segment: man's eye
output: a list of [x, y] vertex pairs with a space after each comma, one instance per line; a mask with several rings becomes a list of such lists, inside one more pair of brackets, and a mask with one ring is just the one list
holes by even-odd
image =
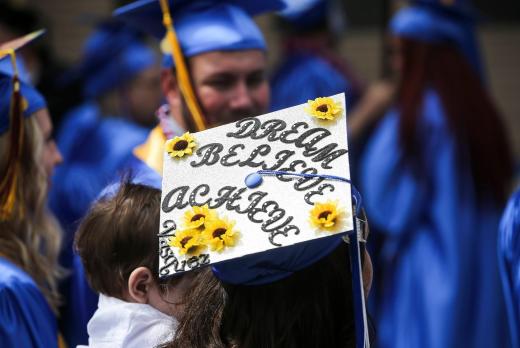
[[218, 89], [226, 89], [231, 87], [233, 82], [232, 83], [231, 79], [220, 79], [216, 80], [212, 80], [208, 82], [208, 85]]
[[248, 77], [247, 82], [248, 86], [252, 87], [256, 87], [263, 83], [265, 79], [263, 74], [257, 74], [259, 75], [255, 75]]

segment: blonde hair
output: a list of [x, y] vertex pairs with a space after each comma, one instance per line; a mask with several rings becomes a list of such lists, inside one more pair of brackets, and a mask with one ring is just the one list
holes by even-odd
[[[0, 221], [0, 255], [15, 263], [30, 275], [41, 291], [52, 309], [56, 314], [60, 301], [57, 282], [63, 272], [57, 261], [61, 243], [61, 232], [58, 224], [47, 208], [46, 203], [48, 185], [45, 171], [41, 162], [44, 141], [40, 126], [34, 116], [24, 120], [24, 147], [22, 153], [21, 171], [17, 181], [17, 188], [15, 205], [12, 214], [8, 219]], [[0, 173], [5, 173], [7, 154], [9, 150], [9, 132], [0, 136]]]

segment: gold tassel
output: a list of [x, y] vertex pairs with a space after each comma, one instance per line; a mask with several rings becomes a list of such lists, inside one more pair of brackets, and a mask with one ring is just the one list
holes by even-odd
[[[7, 220], [12, 216], [16, 202], [17, 192], [17, 183], [20, 172], [20, 163], [23, 150], [24, 124], [22, 98], [20, 90], [20, 84], [16, 62], [15, 50], [10, 49], [3, 52], [10, 55], [14, 71], [13, 82], [13, 89], [10, 106], [9, 147], [6, 170], [0, 183], [0, 220]], [[21, 210], [19, 213], [22, 214]]]
[[167, 32], [166, 36], [172, 51], [173, 56], [176, 67], [178, 83], [182, 94], [185, 100], [190, 113], [198, 132], [206, 129], [206, 125], [199, 105], [194, 92], [181, 48], [176, 35], [169, 9], [168, 0], [159, 0], [163, 15], [163, 23]]

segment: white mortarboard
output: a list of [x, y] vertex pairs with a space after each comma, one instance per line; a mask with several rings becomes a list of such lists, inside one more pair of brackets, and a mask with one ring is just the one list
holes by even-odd
[[165, 144], [159, 243], [159, 276], [163, 278], [205, 266], [211, 265], [216, 278], [231, 284], [258, 285], [275, 282], [311, 265], [332, 252], [349, 235], [356, 312], [356, 320], [359, 324], [358, 347], [367, 347], [366, 318], [361, 277], [360, 254], [353, 209], [349, 167], [345, 103], [344, 93], [332, 97], [318, 98], [305, 104], [256, 117], [245, 118], [236, 122], [193, 134], [188, 133], [170, 140]]

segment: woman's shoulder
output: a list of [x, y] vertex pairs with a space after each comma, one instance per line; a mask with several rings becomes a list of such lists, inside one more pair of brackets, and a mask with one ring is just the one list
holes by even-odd
[[29, 304], [33, 305], [37, 304], [47, 312], [51, 312], [49, 307], [43, 295], [34, 281], [29, 274], [10, 261], [3, 257], [0, 257], [0, 311], [3, 307], [1, 304], [12, 306], [24, 306], [24, 304]]
[[57, 347], [57, 326], [55, 317], [51, 309], [43, 295], [29, 275], [19, 267], [3, 257], [0, 256], [0, 346], [12, 347], [16, 346], [23, 347]]
[[19, 286], [36, 287], [36, 285], [30, 276], [18, 266], [13, 263], [5, 258], [0, 256], [0, 291], [7, 289], [13, 286]]

